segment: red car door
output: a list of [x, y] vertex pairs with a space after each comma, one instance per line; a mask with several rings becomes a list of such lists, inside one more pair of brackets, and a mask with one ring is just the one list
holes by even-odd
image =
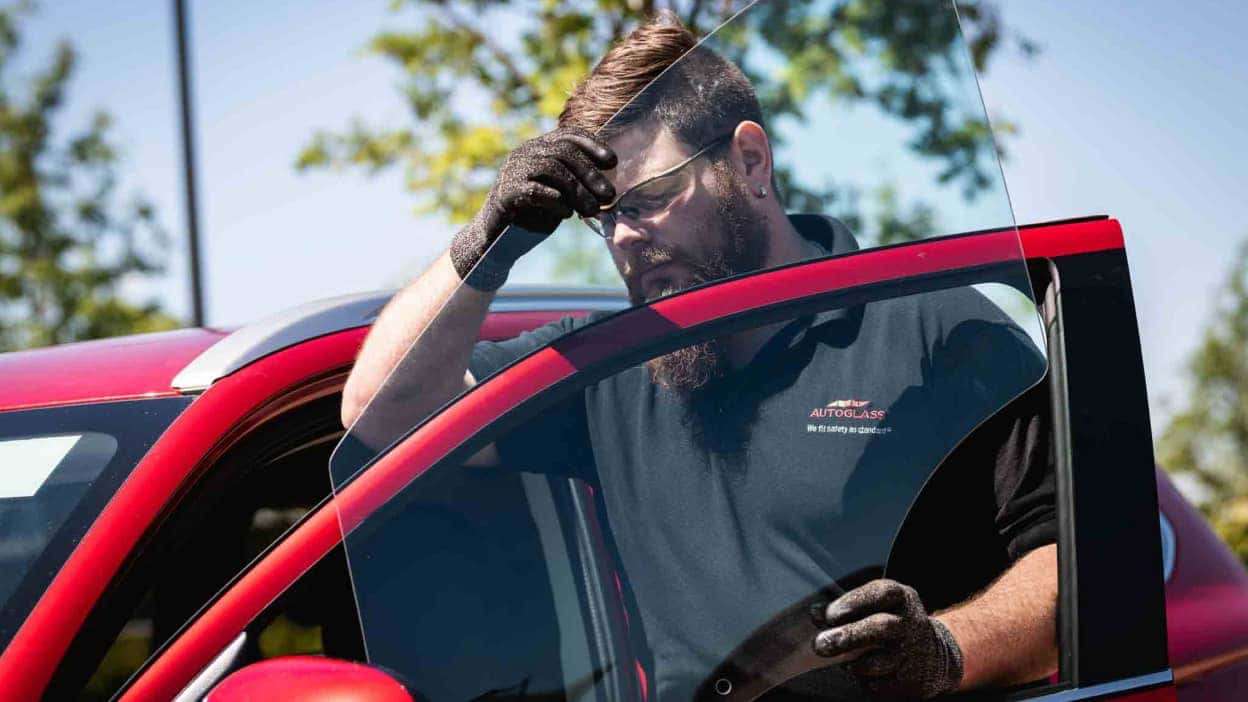
[[[564, 689], [609, 670], [638, 669], [641, 690], [662, 674], [662, 651], [648, 651], [632, 630], [617, 638], [633, 645], [599, 650], [592, 644], [612, 638], [587, 636], [583, 658], [596, 662], [572, 676], [547, 640], [568, 639], [558, 617], [560, 592], [555, 591], [544, 633], [541, 612], [509, 613], [530, 623], [519, 634], [492, 635], [490, 624], [505, 615], [487, 607], [507, 592], [529, 604], [553, 598], [541, 585], [554, 579], [555, 562], [593, 582], [575, 558], [543, 551], [538, 527], [524, 547], [526, 525], [505, 522], [496, 505], [509, 480], [546, 481], [552, 473], [539, 466], [501, 466], [496, 474], [460, 466], [483, 445], [523, 443], [542, 436], [539, 418], [568, 397], [619, 379], [661, 353], [712, 334], [863, 306], [868, 314], [901, 299], [912, 304], [991, 283], [1021, 288], [1013, 230], [937, 240], [802, 264], [683, 293], [573, 332], [512, 365], [421, 425], [339, 490], [337, 499], [371, 661], [402, 674], [419, 693], [449, 700], [470, 690], [506, 689], [543, 671], [556, 687], [562, 669]], [[1097, 507], [1098, 517], [1085, 517], [1062, 539], [1061, 669], [1050, 679], [1007, 690], [1010, 695], [1058, 699], [1115, 697], [1139, 688], [1148, 700], [1171, 689], [1165, 654], [1160, 558], [1155, 535], [1139, 534], [1112, 543], [1117, 574], [1138, 571], [1154, 575], [1135, 582], [1136, 596], [1113, 595], [1105, 568], [1104, 520], [1156, 513], [1155, 488], [1149, 471], [1120, 477], [1140, 482], [1118, 487], [1120, 496], [1142, 496]], [[975, 442], [974, 430], [927, 449], [931, 464], [907, 452], [935, 438], [911, 436], [901, 454], [922, 463], [920, 478], [900, 494], [902, 479], [858, 492], [838, 505], [842, 513], [894, 511], [893, 522], [847, 520], [843, 523], [891, 535], [862, 561], [867, 571], [913, 578], [934, 592], [942, 589], [942, 575], [916, 571], [910, 540], [932, 525], [931, 515], [958, 505], [932, 503], [953, 493], [936, 488], [966, 480], [960, 449]], [[971, 410], [963, 403], [953, 425], [980, 428], [1034, 382], [1059, 387], [1066, 381], [1041, 368], [1035, 376], [1015, 368], [1000, 374], [981, 367], [977, 376], [1000, 384], [1000, 394]], [[801, 411], [802, 431], [820, 426], [907, 432], [903, 397], [883, 404], [894, 418], [874, 424], [849, 401]], [[746, 690], [769, 689], [806, 670], [803, 662], [755, 655], [724, 687]], [[616, 608], [646, 623], [644, 593], [640, 617], [634, 584], [654, 577], [617, 549], [603, 557], [617, 570]], [[760, 611], [733, 610], [748, 635], [736, 643], [786, 641], [783, 606]], [[621, 522], [642, 515], [622, 514], [608, 496], [614, 485], [554, 473], [574, 489], [602, 490], [606, 508], [588, 521], [618, 544]], [[1104, 482], [1104, 475], [1079, 474], [1064, 459], [1066, 473], [1056, 509], [1065, 523], [1083, 506], [1072, 498], [1069, 484]], [[595, 632], [593, 594], [583, 587], [562, 593], [564, 607], [582, 612], [584, 630]], [[518, 636], [512, 645], [536, 658], [504, 657], [513, 670], [471, 644], [504, 641]], [[548, 572], [528, 575], [502, 570], [507, 554], [528, 563], [546, 563]], [[846, 589], [865, 576], [847, 564], [833, 584]], [[693, 530], [714, 526], [698, 522], [699, 507], [690, 504], [686, 523]], [[433, 651], [441, 644], [454, 654], [450, 660], [411, 652]], [[776, 492], [808, 488], [774, 477]], [[1088, 223], [1087, 231], [1116, 230], [1116, 223]], [[479, 553], [470, 565], [446, 554]], [[898, 373], [906, 371], [907, 359], [888, 360]], [[976, 340], [996, 351], [991, 333]], [[467, 667], [457, 681], [452, 659]], [[611, 634], [610, 616], [595, 626]], [[702, 674], [718, 674], [724, 667], [711, 665]], [[557, 524], [563, 515], [556, 508], [550, 521]], [[986, 320], [964, 319], [971, 327]], [[723, 650], [726, 659], [742, 651]]]

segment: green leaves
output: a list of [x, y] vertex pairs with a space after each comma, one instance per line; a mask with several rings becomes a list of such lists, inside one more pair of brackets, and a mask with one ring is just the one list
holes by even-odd
[[59, 44], [49, 64], [35, 73], [23, 91], [15, 91], [10, 60], [20, 45], [20, 18], [31, 6], [25, 2], [12, 9], [0, 9], [0, 351], [175, 327], [178, 323], [154, 302], [134, 304], [124, 300], [118, 290], [124, 282], [161, 271], [168, 244], [149, 203], [141, 199], [121, 204], [115, 194], [119, 154], [111, 139], [112, 117], [100, 111], [78, 132], [59, 138], [52, 128], [71, 82], [76, 59], [72, 46], [65, 42]]
[[[366, 50], [389, 61], [400, 75], [411, 118], [409, 123], [370, 129], [357, 121], [341, 131], [315, 133], [293, 164], [300, 170], [359, 167], [370, 173], [392, 166], [403, 166], [419, 212], [442, 214], [453, 224], [468, 220], [482, 201], [501, 159], [524, 138], [551, 129], [570, 91], [607, 49], [645, 17], [664, 7], [674, 11], [699, 33], [710, 31], [747, 4], [744, 0], [708, 2], [697, 0], [518, 0], [470, 3], [438, 1], [392, 3], [394, 11], [419, 29], [404, 31], [382, 30], [368, 44]], [[889, 118], [914, 127], [913, 152], [939, 164], [939, 181], [958, 185], [966, 198], [974, 199], [994, 184], [996, 164], [992, 136], [980, 113], [957, 104], [966, 87], [952, 81], [968, 61], [956, 17], [945, 2], [933, 0], [767, 0], [743, 16], [758, 45], [745, 46], [745, 23], [726, 26], [715, 45], [739, 63], [755, 84], [768, 120], [803, 119], [816, 98], [874, 106]], [[957, 4], [968, 36], [970, 61], [981, 70], [1002, 44], [1002, 28], [995, 7], [984, 0], [965, 0]], [[793, 210], [839, 202], [842, 218], [857, 220], [856, 194], [826, 183], [803, 183], [782, 167], [777, 174]], [[908, 216], [880, 222], [874, 230], [891, 239], [933, 220], [935, 211], [919, 207]], [[1035, 46], [1018, 39], [1020, 49], [1033, 51]]]
[[1188, 376], [1190, 387], [1185, 406], [1173, 416], [1157, 443], [1158, 460], [1165, 469], [1193, 480], [1201, 487], [1207, 498], [1201, 506], [1214, 528], [1232, 547], [1243, 561], [1248, 562], [1248, 354], [1244, 353], [1248, 345], [1248, 248], [1247, 244], [1241, 247], [1231, 274], [1221, 291], [1214, 317], [1200, 345], [1189, 361]]

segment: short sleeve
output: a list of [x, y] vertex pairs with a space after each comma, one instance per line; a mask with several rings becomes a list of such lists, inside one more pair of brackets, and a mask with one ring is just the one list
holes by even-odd
[[529, 331], [524, 332], [513, 338], [500, 341], [481, 341], [474, 346], [470, 359], [468, 368], [475, 379], [479, 382], [517, 360], [586, 324], [589, 320], [570, 317], [563, 318]]
[[[531, 408], [529, 412], [494, 442], [503, 467], [529, 472], [563, 475], [596, 482], [583, 392], [553, 403]], [[547, 345], [556, 339], [594, 321], [595, 315], [588, 318], [566, 317], [508, 340], [479, 342], [474, 347], [468, 369], [478, 381], [482, 381], [513, 362]]]
[[994, 487], [997, 509], [995, 522], [999, 533], [1005, 542], [1011, 559], [1015, 561], [1036, 548], [1057, 542], [1056, 485], [1048, 384], [1039, 383], [1005, 408], [998, 417], [999, 426], [994, 465]]
[[[1056, 493], [1049, 398], [1045, 374], [1045, 360], [1026, 334], [994, 306], [984, 308], [952, 328], [942, 341], [932, 363], [946, 397], [963, 411], [957, 413], [968, 426], [955, 428], [958, 433], [974, 431], [974, 442], [979, 448], [979, 457], [992, 463], [996, 531], [1014, 561], [1033, 549], [1057, 541]], [[986, 299], [972, 305], [992, 305]], [[979, 427], [969, 425], [983, 420]]]

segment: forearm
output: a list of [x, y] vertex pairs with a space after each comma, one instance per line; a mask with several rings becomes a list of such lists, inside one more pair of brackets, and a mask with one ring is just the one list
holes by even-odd
[[423, 416], [463, 390], [468, 360], [493, 296], [462, 284], [448, 256], [445, 252], [418, 279], [396, 294], [376, 320], [362, 347], [346, 383], [341, 413], [344, 426], [350, 426], [401, 361], [404, 367], [390, 383], [403, 383], [387, 393], [404, 402], [404, 413]]
[[1058, 661], [1057, 632], [1058, 567], [1056, 545], [1050, 545], [1036, 549], [1020, 559], [988, 588], [969, 600], [935, 615], [952, 633], [963, 655], [963, 676], [960, 689], [966, 690], [989, 685], [1021, 684], [1046, 677], [1056, 670]]

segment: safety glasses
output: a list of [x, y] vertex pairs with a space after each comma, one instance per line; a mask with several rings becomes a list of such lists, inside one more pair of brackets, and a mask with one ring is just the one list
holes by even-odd
[[598, 215], [582, 218], [588, 227], [604, 239], [610, 240], [613, 236], [616, 223], [622, 216], [634, 221], [654, 216], [666, 210], [677, 197], [687, 189], [688, 180], [685, 168], [715, 147], [732, 138], [732, 132], [718, 137], [700, 148], [693, 154], [679, 163], [630, 187], [609, 203], [601, 207]]

